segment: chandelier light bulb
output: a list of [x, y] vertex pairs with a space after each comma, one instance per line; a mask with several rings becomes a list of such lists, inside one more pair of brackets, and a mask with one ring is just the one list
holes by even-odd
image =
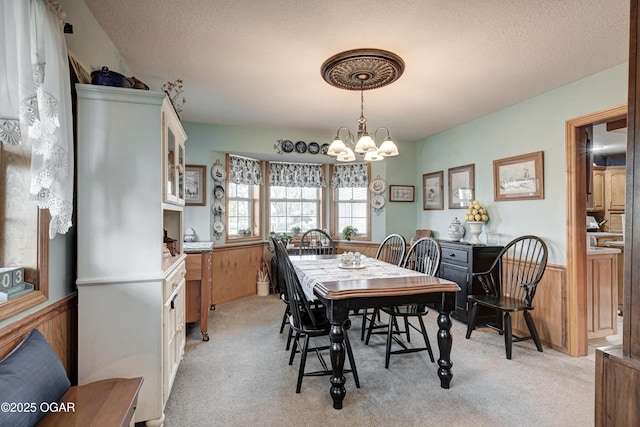
[[348, 151], [344, 154], [338, 155], [337, 160], [337, 161], [342, 162], [349, 162], [357, 160], [354, 153], [351, 149], [347, 147], [346, 150]]
[[373, 139], [370, 134], [366, 132], [362, 134], [355, 147], [355, 152], [361, 154], [374, 151], [377, 151], [377, 147]]
[[379, 149], [378, 150], [378, 154], [379, 154], [386, 157], [395, 156], [399, 155], [399, 151], [396, 145], [391, 139], [390, 137], [387, 137], [381, 145]]
[[327, 154], [331, 156], [336, 156], [345, 155], [348, 153], [348, 149], [343, 141], [337, 137], [336, 137], [332, 143], [330, 145], [328, 149]]

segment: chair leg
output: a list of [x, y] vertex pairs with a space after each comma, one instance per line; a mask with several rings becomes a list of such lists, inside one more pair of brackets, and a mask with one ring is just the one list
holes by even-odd
[[367, 317], [369, 310], [368, 308], [364, 308], [363, 311], [362, 315], [361, 332], [361, 341], [364, 341], [365, 335], [365, 331], [367, 328]]
[[351, 369], [354, 379], [357, 388], [360, 388], [360, 384], [356, 366], [352, 350], [347, 332], [345, 330], [344, 335], [344, 340]]
[[506, 358], [511, 360], [512, 356], [512, 323], [510, 314], [507, 312], [505, 312], [503, 318], [503, 329], [505, 337]]
[[408, 317], [405, 316], [404, 319], [404, 324], [407, 341], [408, 342], [410, 342], [410, 330]]
[[288, 323], [288, 319], [290, 314], [289, 306], [287, 303], [286, 307], [285, 312], [283, 316], [282, 323], [281, 321], [280, 333], [282, 333], [286, 324]]
[[367, 332], [365, 343], [365, 345], [368, 345], [372, 332], [375, 322], [376, 316], [379, 320], [379, 309], [375, 307], [368, 327]]
[[298, 377], [297, 382], [296, 393], [300, 393], [301, 389], [302, 382], [304, 375], [305, 363], [306, 365], [307, 352], [309, 341], [309, 336], [305, 333], [303, 346], [301, 350], [301, 358]]
[[290, 345], [293, 335], [293, 330], [290, 326], [287, 339], [286, 350], [288, 350], [290, 349]]
[[385, 368], [388, 369], [389, 365], [391, 350], [391, 345], [393, 334], [393, 325], [395, 322], [395, 316], [391, 315], [389, 315], [388, 331], [387, 336], [386, 345], [385, 364]]
[[475, 328], [476, 321], [477, 319], [478, 305], [475, 301], [471, 306], [471, 310], [468, 318], [467, 319], [467, 326], [466, 339], [469, 339], [472, 333], [472, 332]]
[[289, 362], [289, 365], [292, 365], [295, 356], [296, 350], [299, 346], [300, 333], [296, 331], [296, 335], [291, 350]]
[[530, 314], [526, 309], [523, 314], [528, 327], [530, 333], [538, 351], [543, 352], [542, 346], [538, 336], [536, 328], [532, 318]]
[[423, 337], [424, 337], [425, 344], [430, 357], [431, 362], [434, 363], [435, 361], [430, 343], [424, 323], [424, 322], [421, 316], [418, 316], [418, 318], [420, 325]]

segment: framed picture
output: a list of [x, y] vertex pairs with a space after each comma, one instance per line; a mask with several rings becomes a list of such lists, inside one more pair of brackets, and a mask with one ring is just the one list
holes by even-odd
[[443, 180], [443, 171], [439, 171], [427, 174], [423, 174], [423, 210], [440, 210], [444, 209]]
[[192, 206], [205, 206], [206, 202], [206, 166], [202, 165], [186, 165], [185, 170], [185, 204]]
[[389, 201], [394, 202], [414, 202], [414, 186], [404, 185], [389, 185]]
[[448, 169], [448, 173], [449, 209], [465, 209], [469, 207], [471, 203], [475, 198], [474, 177], [475, 169], [474, 171], [475, 164], [469, 164], [462, 166]]
[[511, 200], [544, 199], [544, 186], [543, 151], [539, 151], [531, 153], [497, 160], [493, 161], [494, 189], [494, 200], [498, 201]]

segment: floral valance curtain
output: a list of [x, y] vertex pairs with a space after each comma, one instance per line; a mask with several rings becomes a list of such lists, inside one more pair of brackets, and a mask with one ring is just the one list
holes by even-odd
[[263, 183], [260, 161], [258, 160], [238, 156], [230, 155], [229, 157], [230, 171], [230, 181], [237, 184], [258, 185], [262, 185]]
[[357, 187], [368, 187], [368, 168], [366, 164], [362, 163], [356, 163], [357, 164], [334, 165], [331, 184], [332, 188]]
[[0, 139], [3, 144], [24, 144], [31, 147], [31, 176], [30, 193], [40, 208], [49, 209], [51, 220], [49, 228], [49, 237], [66, 233], [71, 226], [73, 199], [73, 148], [72, 117], [68, 61], [63, 29], [65, 17], [58, 4], [49, 0], [0, 1], [0, 15], [4, 30], [0, 32], [0, 54], [6, 74], [0, 81]]
[[288, 163], [273, 162], [269, 162], [269, 184], [273, 186], [308, 187], [325, 187], [324, 169], [322, 165], [316, 164]]

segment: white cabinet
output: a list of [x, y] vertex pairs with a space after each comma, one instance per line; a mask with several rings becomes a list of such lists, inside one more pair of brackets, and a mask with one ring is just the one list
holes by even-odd
[[[184, 352], [185, 256], [182, 249], [183, 211], [181, 193], [183, 174], [185, 134], [165, 93], [90, 85], [77, 85], [78, 102], [77, 195], [78, 250], [77, 257], [78, 317], [78, 375], [80, 384], [113, 377], [144, 377], [136, 411], [136, 422], [146, 421], [150, 425], [160, 425], [164, 418], [163, 412], [179, 362]], [[163, 255], [164, 229], [170, 238], [175, 239], [176, 255], [167, 257]], [[168, 165], [169, 151], [173, 145], [173, 165]], [[168, 190], [169, 180], [173, 186]]]

